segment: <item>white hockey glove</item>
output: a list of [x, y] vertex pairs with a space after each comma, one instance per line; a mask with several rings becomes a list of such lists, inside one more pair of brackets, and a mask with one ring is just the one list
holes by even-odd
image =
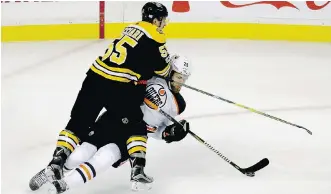
[[186, 137], [187, 134], [189, 129], [190, 129], [189, 124], [186, 120], [182, 120], [178, 122], [182, 124], [182, 125], [173, 124], [166, 127], [167, 128], [163, 131], [162, 138], [168, 143], [170, 143], [175, 141], [179, 141]]

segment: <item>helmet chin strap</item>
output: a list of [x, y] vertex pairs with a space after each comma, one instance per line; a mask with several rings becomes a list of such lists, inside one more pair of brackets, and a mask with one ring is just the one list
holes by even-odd
[[161, 21], [157, 27], [157, 31], [162, 34], [163, 34], [163, 29], [161, 29], [162, 22], [161, 24]]

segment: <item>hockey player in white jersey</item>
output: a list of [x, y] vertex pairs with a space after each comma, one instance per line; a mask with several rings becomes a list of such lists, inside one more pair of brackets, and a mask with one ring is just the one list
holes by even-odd
[[[107, 113], [112, 110], [107, 110], [97, 121], [91, 132], [91, 137], [89, 142], [85, 142], [72, 153], [65, 164], [65, 168], [70, 169], [74, 169], [69, 175], [60, 180], [53, 182], [54, 188], [50, 191], [53, 193], [60, 193], [64, 192], [70, 188], [76, 187], [92, 179], [98, 174], [108, 169], [110, 166], [117, 167], [127, 161], [130, 151], [134, 151], [138, 147], [146, 149], [146, 142], [137, 143], [137, 142], [129, 143], [133, 140], [127, 138], [128, 134], [126, 131], [130, 130], [129, 121], [122, 119], [120, 123], [107, 115], [114, 115]], [[177, 82], [171, 82], [167, 81], [162, 78], [154, 77], [147, 82], [145, 101], [151, 102], [156, 105], [169, 114], [174, 117], [180, 114], [185, 110], [186, 104], [184, 99], [179, 92], [181, 89], [181, 83], [185, 83], [191, 73], [191, 65], [186, 57], [175, 55], [171, 61], [172, 69], [168, 77]], [[181, 126], [174, 124], [154, 109], [148, 106], [149, 103], [144, 103], [141, 107], [148, 132], [148, 136], [165, 141], [169, 143], [182, 140], [187, 134], [189, 127], [189, 123], [184, 120], [180, 120]], [[146, 176], [146, 180], [140, 181], [132, 181], [132, 189], [135, 190], [147, 189], [151, 188], [151, 183], [153, 182], [153, 178]], [[115, 127], [119, 130], [108, 130]], [[138, 177], [141, 174], [137, 173]]]

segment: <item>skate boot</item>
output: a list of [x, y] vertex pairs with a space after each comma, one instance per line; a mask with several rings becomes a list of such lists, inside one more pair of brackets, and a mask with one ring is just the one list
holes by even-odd
[[[130, 160], [132, 168], [131, 171], [131, 180], [130, 178], [131, 184], [132, 182], [131, 188], [133, 191], [148, 190], [150, 190], [152, 187], [152, 182], [154, 181], [152, 177], [148, 176], [144, 173], [145, 159], [139, 158], [137, 158], [131, 161], [132, 160]], [[143, 160], [141, 163], [140, 160]]]
[[64, 179], [55, 181], [52, 183], [53, 187], [54, 188], [51, 188], [48, 190], [49, 194], [59, 194], [64, 192], [68, 190], [69, 188], [66, 182], [63, 180]]
[[64, 150], [62, 149], [57, 149], [55, 152], [55, 153], [52, 160], [46, 168], [45, 173], [47, 178], [50, 183], [54, 182], [55, 180], [59, 180], [63, 178], [64, 177], [63, 170], [64, 164], [66, 160], [67, 156], [64, 154]]
[[45, 173], [45, 169], [40, 170], [37, 174], [32, 177], [29, 183], [29, 186], [32, 191], [38, 190], [38, 189], [48, 181], [47, 177]]

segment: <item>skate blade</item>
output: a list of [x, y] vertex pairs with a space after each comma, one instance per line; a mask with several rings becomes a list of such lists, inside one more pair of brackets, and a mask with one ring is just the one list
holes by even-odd
[[57, 193], [56, 189], [54, 185], [48, 182], [45, 183], [45, 184], [41, 186], [38, 190], [32, 191], [32, 193], [39, 194], [57, 194]]
[[48, 190], [48, 194], [58, 194], [56, 189], [54, 188], [49, 188]]
[[48, 185], [47, 183], [48, 194], [58, 194], [57, 190], [55, 186], [53, 184], [49, 183]]
[[46, 169], [45, 174], [46, 177], [48, 182], [51, 183], [56, 180], [55, 177], [55, 175], [53, 171]]
[[131, 190], [134, 191], [143, 191], [150, 190], [152, 187], [152, 183], [143, 183], [135, 181], [131, 181]]

